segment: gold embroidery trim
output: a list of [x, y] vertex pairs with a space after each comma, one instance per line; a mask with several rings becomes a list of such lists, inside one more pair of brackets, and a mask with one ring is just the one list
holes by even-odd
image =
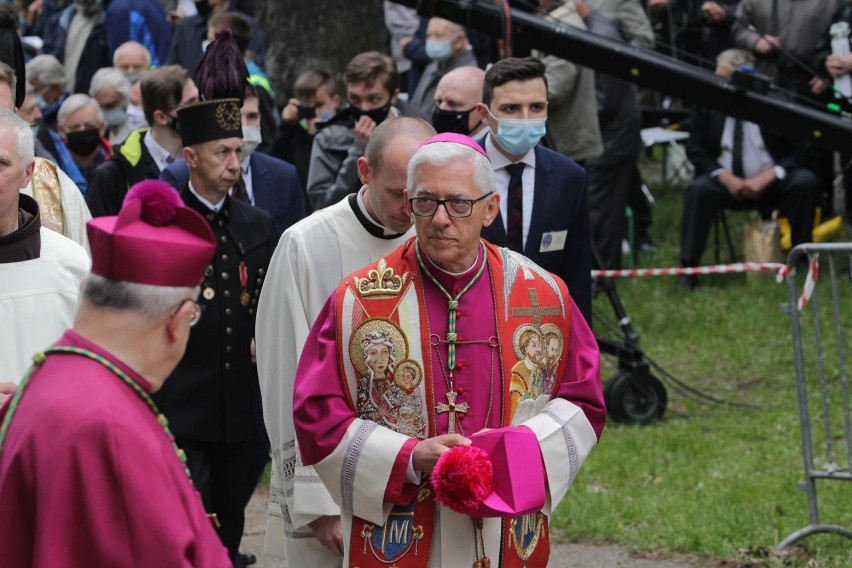
[[48, 160], [37, 158], [35, 162], [35, 168], [31, 179], [32, 187], [32, 196], [39, 205], [40, 220], [43, 227], [64, 235], [65, 223], [62, 201], [61, 188], [55, 165]]
[[378, 297], [385, 298], [397, 296], [401, 293], [409, 274], [397, 275], [392, 267], [388, 267], [384, 258], [381, 258], [378, 263], [377, 268], [370, 270], [364, 278], [353, 277], [354, 284], [359, 294], [364, 297]]

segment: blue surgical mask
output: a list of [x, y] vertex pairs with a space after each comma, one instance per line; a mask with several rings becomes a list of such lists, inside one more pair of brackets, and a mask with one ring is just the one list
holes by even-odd
[[48, 104], [47, 102], [41, 93], [34, 93], [33, 96], [34, 99], [38, 108], [40, 109], [44, 109]]
[[513, 155], [524, 155], [542, 140], [546, 132], [546, 118], [526, 119], [497, 118], [489, 111], [489, 115], [497, 124], [497, 131], [495, 138], [500, 147]]
[[452, 48], [449, 40], [427, 40], [426, 42], [425, 49], [427, 56], [431, 59], [438, 61], [443, 61], [449, 58], [452, 53]]

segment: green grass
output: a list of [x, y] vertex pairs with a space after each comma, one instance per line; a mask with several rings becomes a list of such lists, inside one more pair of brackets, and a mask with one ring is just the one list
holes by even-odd
[[[787, 298], [787, 290], [771, 276], [749, 279], [741, 274], [701, 277], [701, 286], [695, 293], [678, 290], [675, 277], [651, 277], [618, 280], [618, 292], [648, 355], [685, 383], [715, 398], [746, 403], [750, 409], [694, 401], [669, 386], [669, 406], [664, 419], [650, 426], [622, 426], [610, 423], [552, 522], [561, 537], [576, 541], [621, 543], [637, 551], [659, 554], [683, 554], [746, 565], [852, 567], [852, 540], [833, 535], [810, 537], [783, 554], [771, 549], [784, 537], [808, 523], [807, 497], [797, 489], [803, 466], [789, 318], [778, 309]], [[660, 250], [653, 256], [640, 258], [640, 266], [677, 266], [681, 199], [679, 189], [657, 186], [653, 233]], [[833, 481], [818, 483], [821, 521], [852, 528], [852, 482]], [[848, 282], [841, 288], [846, 338], [852, 337], [852, 296]], [[741, 250], [743, 214], [728, 214], [733, 241]], [[612, 319], [612, 308], [602, 294], [595, 301], [596, 312]], [[605, 381], [618, 369], [615, 361], [605, 355], [601, 373]], [[848, 464], [844, 440], [837, 438], [839, 458]], [[829, 304], [823, 303], [821, 313], [828, 315]], [[847, 349], [848, 364], [852, 364], [852, 350]], [[713, 257], [708, 249], [705, 264]], [[596, 331], [605, 329], [596, 321]]]

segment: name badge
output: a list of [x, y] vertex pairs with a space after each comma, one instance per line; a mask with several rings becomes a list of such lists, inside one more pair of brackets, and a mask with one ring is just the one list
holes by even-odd
[[548, 232], [543, 234], [539, 252], [541, 253], [564, 250], [567, 236], [567, 230], [563, 230], [561, 231], [556, 231]]

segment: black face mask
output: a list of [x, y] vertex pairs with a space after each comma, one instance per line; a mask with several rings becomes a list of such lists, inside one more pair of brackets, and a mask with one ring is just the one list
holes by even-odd
[[94, 152], [99, 146], [101, 142], [100, 134], [98, 129], [89, 129], [81, 131], [67, 133], [66, 137], [67, 141], [66, 146], [74, 153], [81, 156], [87, 156]]
[[432, 114], [432, 124], [438, 134], [448, 132], [466, 135], [470, 134], [469, 121], [470, 114], [475, 110], [475, 107], [465, 111], [460, 111], [444, 110], [436, 107]]
[[170, 128], [174, 131], [177, 135], [182, 137], [182, 132], [180, 124], [177, 118], [172, 118], [171, 122], [167, 125]]
[[367, 116], [373, 120], [378, 125], [382, 123], [387, 117], [392, 103], [389, 100], [388, 103], [382, 107], [366, 111], [363, 111], [354, 106], [350, 107], [352, 116], [357, 123], [361, 116]]

